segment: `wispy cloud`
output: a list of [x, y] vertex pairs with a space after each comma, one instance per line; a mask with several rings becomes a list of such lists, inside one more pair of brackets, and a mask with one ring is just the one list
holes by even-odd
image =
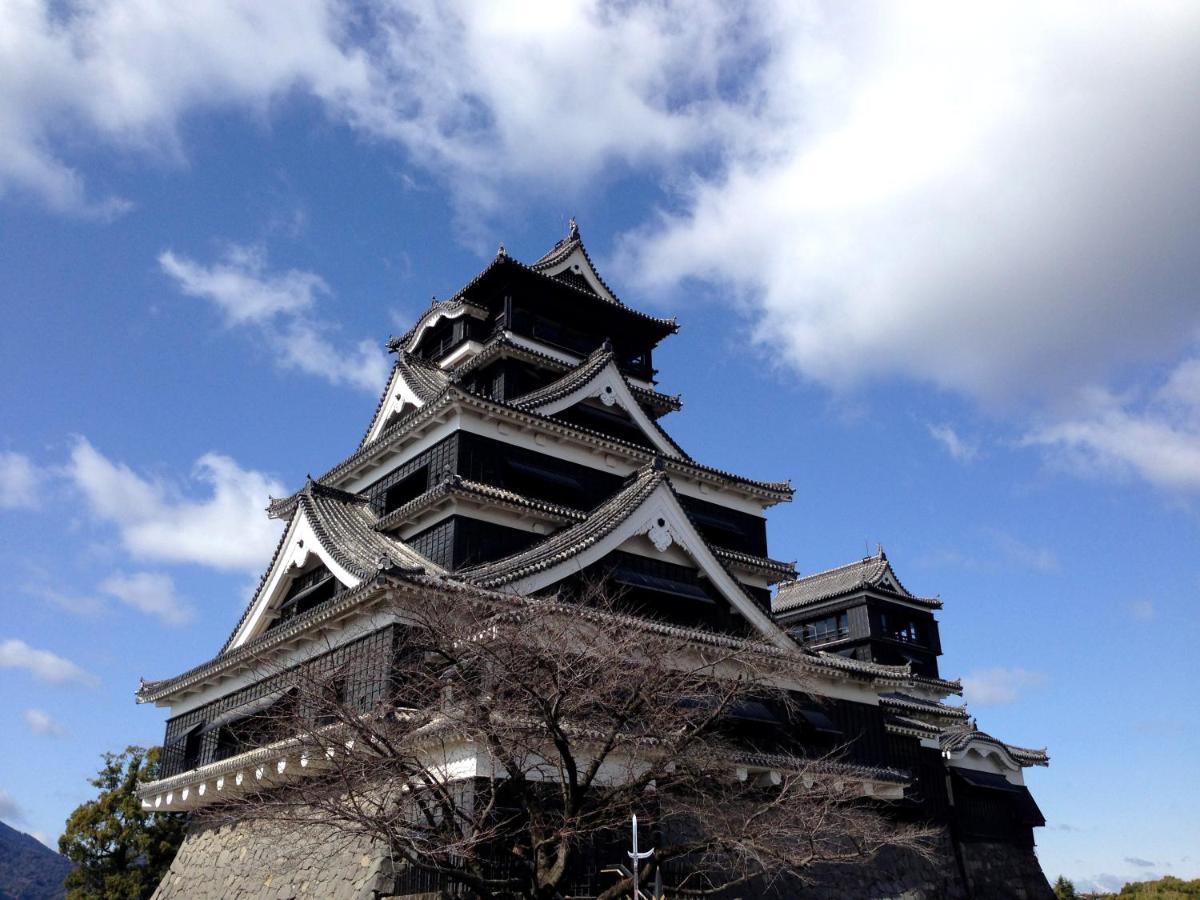
[[167, 250], [159, 255], [160, 266], [185, 294], [207, 300], [219, 309], [228, 325], [250, 327], [271, 346], [272, 356], [282, 366], [322, 378], [332, 383], [377, 393], [386, 382], [389, 364], [379, 343], [365, 340], [346, 350], [335, 346], [329, 335], [336, 329], [312, 316], [317, 297], [330, 292], [325, 280], [313, 273], [292, 269], [281, 272], [270, 272], [263, 248], [230, 246], [223, 260], [205, 266]]
[[1015, 566], [1043, 574], [1053, 574], [1061, 570], [1060, 562], [1053, 549], [1024, 541], [999, 528], [984, 528], [979, 531], [980, 537], [972, 542], [968, 550], [949, 548], [936, 549], [925, 554], [919, 560], [921, 565], [932, 567], [945, 566], [970, 570], [994, 572]]
[[953, 459], [960, 462], [969, 462], [977, 457], [979, 453], [978, 445], [961, 438], [955, 430], [947, 424], [936, 425], [928, 423], [927, 427], [931, 436], [940, 443]]
[[116, 527], [124, 548], [137, 559], [192, 563], [228, 570], [258, 569], [268, 557], [278, 538], [280, 524], [267, 518], [264, 511], [270, 496], [283, 496], [286, 490], [280, 482], [258, 471], [241, 468], [232, 458], [214, 453], [205, 454], [196, 463], [193, 479], [204, 485], [207, 493], [199, 498], [188, 494], [177, 484], [140, 475], [127, 466], [108, 459], [82, 437], [73, 448], [67, 470], [70, 478], [86, 499], [93, 516]]
[[1137, 476], [1167, 490], [1200, 491], [1200, 358], [1191, 358], [1179, 364], [1155, 391], [1134, 391], [1122, 397], [1101, 389], [1086, 393], [1081, 414], [1029, 431], [1023, 438], [1024, 445], [1044, 448], [1054, 463], [1081, 476], [1097, 478]]
[[35, 708], [23, 710], [22, 718], [31, 732], [37, 735], [55, 737], [65, 737], [68, 733], [67, 729], [46, 712]]
[[978, 669], [963, 677], [964, 696], [968, 703], [977, 706], [1009, 705], [1016, 702], [1029, 691], [1043, 687], [1047, 680], [1045, 674], [1018, 668], [997, 668]]
[[100, 615], [106, 610], [106, 604], [102, 599], [93, 595], [64, 591], [46, 584], [32, 583], [22, 587], [23, 592], [57, 608], [81, 617], [95, 617]]
[[1150, 868], [1156, 866], [1156, 863], [1139, 857], [1128, 856], [1123, 859], [1131, 865], [1142, 868]]
[[36, 509], [40, 504], [39, 489], [44, 479], [43, 474], [26, 455], [13, 452], [1, 452], [0, 457], [0, 509]]
[[993, 529], [988, 531], [991, 540], [1000, 553], [1010, 562], [1021, 567], [1040, 573], [1057, 573], [1061, 567], [1056, 554], [1049, 548], [1025, 542], [1004, 531]]
[[0, 642], [0, 668], [7, 668], [24, 670], [40, 681], [52, 684], [67, 684], [72, 683], [91, 685], [98, 683], [98, 679], [70, 661], [49, 651], [35, 648], [18, 639], [9, 639]]
[[1132, 602], [1129, 607], [1130, 612], [1136, 620], [1144, 622], [1152, 621], [1155, 617], [1156, 611], [1154, 604], [1151, 600], [1145, 599]]
[[178, 626], [191, 622], [195, 617], [195, 610], [177, 595], [173, 579], [165, 573], [139, 572], [131, 574], [117, 573], [104, 580], [100, 586], [101, 590], [140, 612], [159, 618], [165, 625]]

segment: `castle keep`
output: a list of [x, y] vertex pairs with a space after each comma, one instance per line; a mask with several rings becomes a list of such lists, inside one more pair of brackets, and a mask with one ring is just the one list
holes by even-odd
[[[365, 709], [388, 703], [395, 623], [380, 613], [380, 598], [400, 592], [433, 604], [446, 590], [568, 595], [584, 581], [612, 584], [629, 612], [677, 632], [765, 644], [806, 667], [814, 700], [791, 727], [818, 752], [840, 747], [867, 793], [904, 804], [907, 815], [944, 827], [938, 864], [919, 867], [884, 858], [839, 884], [813, 887], [811, 896], [1044, 897], [1049, 893], [1033, 854], [1034, 829], [1045, 823], [1024, 782], [1024, 769], [1049, 763], [1045, 751], [1015, 747], [982, 731], [954, 699], [962, 685], [939, 672], [938, 600], [912, 593], [883, 552], [804, 577], [768, 551], [765, 512], [793, 496], [789, 482], [761, 480], [707, 466], [674, 441], [662, 423], [682, 402], [659, 388], [653, 352], [678, 326], [625, 305], [597, 273], [573, 221], [567, 236], [533, 264], [522, 264], [504, 251], [451, 298], [434, 303], [407, 332], [387, 344], [396, 358], [389, 382], [355, 451], [288, 497], [272, 500], [267, 513], [287, 525], [253, 597], [216, 656], [174, 677], [140, 684], [137, 701], [169, 708], [161, 779], [139, 789], [144, 805], [157, 811], [192, 811], [297, 762], [267, 740], [261, 724], [281, 700], [258, 664], [265, 654], [300, 666], [322, 654], [372, 660], [350, 690]], [[316, 871], [249, 830], [232, 825], [193, 831], [157, 897], [375, 896], [403, 893], [403, 886], [367, 845], [355, 854], [343, 848]]]

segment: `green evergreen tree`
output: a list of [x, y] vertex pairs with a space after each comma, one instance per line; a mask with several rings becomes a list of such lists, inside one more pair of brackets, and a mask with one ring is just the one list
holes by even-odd
[[1053, 890], [1056, 900], [1076, 900], [1078, 895], [1072, 882], [1060, 875], [1053, 886]]
[[161, 748], [129, 747], [121, 753], [104, 753], [104, 765], [91, 783], [100, 790], [97, 797], [82, 804], [68, 818], [64, 834], [59, 838], [59, 851], [76, 865], [66, 880], [67, 900], [143, 900], [150, 896], [170, 865], [183, 838], [185, 826], [182, 815], [147, 813], [134, 793], [139, 782], [154, 780], [157, 776]]

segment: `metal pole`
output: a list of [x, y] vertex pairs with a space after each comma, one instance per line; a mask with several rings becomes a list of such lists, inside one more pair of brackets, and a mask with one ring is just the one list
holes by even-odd
[[627, 853], [632, 861], [632, 876], [633, 896], [634, 900], [641, 900], [639, 889], [639, 865], [640, 861], [649, 857], [654, 853], [653, 849], [645, 852], [639, 852], [637, 815], [632, 815], [632, 852]]

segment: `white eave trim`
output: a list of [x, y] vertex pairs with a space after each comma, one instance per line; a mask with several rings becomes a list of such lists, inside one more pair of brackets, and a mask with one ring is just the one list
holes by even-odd
[[404, 377], [400, 368], [397, 367], [386, 389], [386, 399], [372, 423], [363, 442], [364, 445], [378, 438], [384, 429], [386, 423], [392, 414], [400, 411], [409, 406], [416, 408], [423, 406], [425, 402], [416, 393]]
[[443, 319], [456, 319], [468, 314], [475, 318], [483, 319], [487, 317], [488, 311], [465, 300], [460, 303], [462, 304], [449, 309], [433, 309], [426, 312], [417, 326], [412, 336], [406, 344], [405, 349], [411, 352], [418, 346], [425, 332], [431, 327]]

